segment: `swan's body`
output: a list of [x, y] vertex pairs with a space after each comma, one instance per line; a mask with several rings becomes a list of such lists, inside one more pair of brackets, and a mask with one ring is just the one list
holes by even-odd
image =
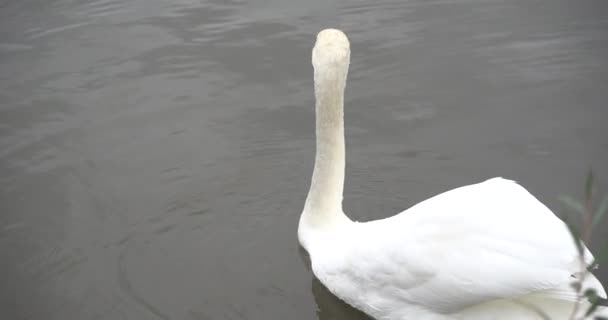
[[[343, 111], [343, 97], [350, 58], [349, 41], [340, 30], [329, 29], [320, 32], [313, 50], [313, 61], [315, 82], [317, 151], [311, 186], [299, 224], [298, 235], [300, 243], [309, 253], [314, 274], [336, 296], [377, 319], [395, 320], [410, 319], [465, 319], [469, 320], [494, 319], [541, 319], [538, 309], [554, 320], [569, 319], [577, 293], [569, 286], [580, 269], [577, 250], [566, 226], [548, 208], [515, 182], [498, 178], [448, 191], [420, 203], [394, 217], [363, 223], [352, 222], [342, 211], [345, 158]], [[605, 291], [596, 278], [589, 274], [583, 286], [596, 289], [600, 296], [605, 297]], [[586, 259], [593, 259], [586, 248]]]

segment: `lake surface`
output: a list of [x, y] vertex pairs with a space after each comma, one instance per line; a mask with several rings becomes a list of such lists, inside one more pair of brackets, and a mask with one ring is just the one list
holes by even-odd
[[[543, 0], [291, 1], [85, 0], [3, 0], [0, 9], [0, 319], [360, 319], [364, 317], [338, 301], [313, 278], [296, 240], [297, 221], [307, 192], [314, 156], [314, 107], [310, 53], [317, 31], [328, 26], [345, 29], [352, 43], [352, 58], [346, 102], [347, 166], [345, 209], [353, 219], [368, 220], [389, 216], [442, 191], [501, 175], [518, 181], [561, 216], [571, 215], [556, 198], [565, 194], [581, 197], [586, 170], [593, 167], [601, 195], [608, 193], [608, 1]], [[594, 248], [608, 237], [607, 222], [595, 234]], [[608, 284], [608, 267], [597, 272], [603, 282]]]

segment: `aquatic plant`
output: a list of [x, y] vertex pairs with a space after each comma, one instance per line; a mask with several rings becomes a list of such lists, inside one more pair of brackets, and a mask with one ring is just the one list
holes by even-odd
[[[558, 199], [570, 210], [574, 212], [579, 219], [574, 223], [569, 220], [564, 218], [564, 220], [568, 226], [579, 255], [580, 273], [571, 284], [572, 288], [576, 290], [577, 298], [570, 317], [571, 320], [576, 320], [589, 319], [601, 304], [606, 304], [606, 299], [600, 297], [595, 289], [584, 289], [583, 284], [592, 271], [596, 269], [603, 264], [608, 263], [608, 240], [604, 240], [604, 243], [600, 247], [591, 263], [587, 264], [585, 259], [584, 244], [590, 244], [592, 240], [592, 235], [593, 231], [600, 223], [608, 210], [608, 195], [604, 196], [594, 211], [594, 193], [595, 185], [593, 172], [590, 170], [585, 181], [584, 194], [582, 202], [570, 196], [563, 196]], [[583, 303], [586, 299], [589, 303], [587, 309], [580, 317], [580, 309], [584, 307]], [[594, 316], [593, 320], [608, 320], [605, 316]]]

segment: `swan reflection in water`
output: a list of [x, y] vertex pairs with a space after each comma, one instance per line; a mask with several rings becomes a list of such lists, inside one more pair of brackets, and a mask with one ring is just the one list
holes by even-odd
[[342, 320], [346, 319], [353, 320], [374, 320], [362, 312], [355, 309], [339, 299], [326, 289], [319, 280], [312, 276], [311, 287], [313, 296], [318, 308], [317, 315], [319, 320]]

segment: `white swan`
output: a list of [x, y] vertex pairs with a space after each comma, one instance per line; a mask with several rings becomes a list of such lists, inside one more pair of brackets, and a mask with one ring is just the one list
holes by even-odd
[[[548, 208], [515, 182], [499, 178], [451, 190], [424, 201], [393, 217], [364, 223], [353, 222], [343, 213], [342, 204], [345, 164], [343, 99], [350, 58], [349, 41], [342, 31], [327, 28], [318, 34], [312, 54], [316, 102], [316, 156], [310, 189], [299, 221], [298, 236], [300, 243], [309, 253], [314, 274], [337, 297], [377, 319], [397, 320], [408, 319], [473, 319], [542, 319], [539, 310], [553, 320], [569, 318], [576, 296], [570, 284], [579, 267], [576, 248], [565, 225]], [[588, 276], [584, 286], [596, 289], [601, 296], [606, 297], [603, 287], [593, 275]], [[586, 250], [587, 258], [592, 259], [591, 254]]]

